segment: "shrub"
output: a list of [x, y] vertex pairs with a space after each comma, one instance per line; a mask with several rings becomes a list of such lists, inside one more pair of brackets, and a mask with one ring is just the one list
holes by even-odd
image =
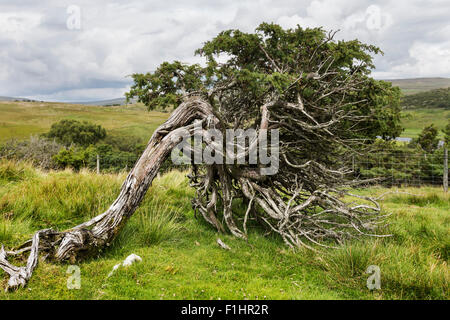
[[76, 170], [86, 166], [88, 162], [91, 151], [92, 153], [92, 148], [81, 148], [71, 147], [69, 148], [62, 148], [57, 154], [53, 156], [53, 160], [59, 167], [63, 168], [70, 167]]
[[438, 129], [432, 124], [430, 125], [425, 127], [419, 135], [417, 142], [423, 150], [427, 152], [427, 153], [431, 153], [435, 150], [437, 149], [439, 141], [438, 136]]
[[29, 162], [38, 167], [45, 169], [55, 169], [59, 167], [53, 160], [53, 156], [57, 154], [63, 146], [63, 145], [55, 141], [55, 140], [37, 136], [31, 136], [29, 140], [20, 141], [15, 139], [10, 140], [0, 147], [0, 157], [6, 159]]
[[69, 120], [65, 119], [53, 124], [49, 132], [45, 134], [46, 137], [51, 138], [55, 138], [59, 142], [65, 144], [65, 145], [76, 144], [83, 146], [88, 146], [96, 143], [106, 137], [106, 130], [99, 125], [94, 124], [86, 121], [81, 122], [76, 120]]

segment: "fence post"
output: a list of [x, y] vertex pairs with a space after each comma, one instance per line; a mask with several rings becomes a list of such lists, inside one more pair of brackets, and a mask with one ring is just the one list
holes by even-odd
[[99, 154], [97, 154], [97, 174], [100, 174], [100, 163]]
[[444, 192], [448, 192], [448, 148], [446, 147], [444, 147], [444, 167], [443, 182]]

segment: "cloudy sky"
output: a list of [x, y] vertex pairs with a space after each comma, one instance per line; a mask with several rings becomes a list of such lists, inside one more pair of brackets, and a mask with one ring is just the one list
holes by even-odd
[[338, 38], [350, 40], [356, 38], [381, 47], [386, 55], [376, 58], [375, 78], [386, 79], [417, 77], [450, 77], [450, 0], [380, 0], [376, 1], [354, 0], [302, 0], [268, 1], [219, 0], [215, 1], [157, 0], [143, 1], [133, 0], [113, 1], [99, 0], [93, 1], [71, 0], [67, 1], [43, 0], [0, 0], [0, 96], [26, 97], [51, 101], [76, 101], [97, 100], [121, 97], [131, 84], [129, 74], [152, 70], [163, 61], [178, 60], [186, 62], [200, 62], [193, 54], [195, 49], [224, 29], [238, 28], [245, 31], [253, 31], [260, 22], [274, 22], [286, 27], [294, 27], [298, 24], [305, 27], [323, 26], [327, 29], [340, 30]]

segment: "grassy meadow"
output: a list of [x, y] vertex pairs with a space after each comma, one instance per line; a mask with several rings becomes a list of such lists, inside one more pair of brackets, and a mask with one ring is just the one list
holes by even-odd
[[[41, 261], [27, 288], [13, 293], [0, 292], [0, 299], [449, 299], [450, 207], [450, 197], [439, 188], [404, 188], [400, 190], [411, 194], [388, 194], [382, 202], [383, 211], [393, 213], [388, 219], [389, 226], [383, 231], [394, 236], [387, 238], [368, 238], [350, 242], [338, 250], [323, 250], [316, 252], [305, 250], [292, 251], [275, 235], [264, 236], [264, 231], [256, 227], [250, 229], [248, 242], [227, 235], [220, 235], [201, 219], [196, 219], [189, 201], [195, 191], [189, 187], [184, 172], [172, 171], [155, 179], [141, 206], [132, 217], [113, 244], [98, 256], [78, 264], [81, 270], [81, 290], [68, 290], [66, 284], [69, 276], [66, 272], [68, 265]], [[105, 210], [117, 195], [126, 174], [96, 174], [86, 170], [76, 173], [69, 170], [56, 172], [43, 172], [26, 164], [0, 161], [0, 242], [9, 248], [27, 239], [37, 229], [50, 227], [64, 229], [79, 223]], [[381, 290], [370, 291], [366, 286], [368, 275], [364, 272], [369, 265], [378, 265], [381, 270]], [[122, 261], [132, 252], [141, 256], [143, 261], [126, 268], [121, 268], [111, 277], [107, 277], [113, 266]], [[354, 191], [361, 194], [380, 195], [387, 189], [375, 188]], [[230, 251], [223, 250], [215, 243], [218, 236], [231, 247]], [[0, 270], [0, 286], [5, 287], [7, 280], [6, 275]]]
[[[95, 257], [80, 263], [82, 283], [80, 290], [67, 290], [67, 265], [41, 261], [27, 288], [13, 293], [4, 293], [2, 289], [7, 284], [7, 276], [0, 270], [0, 300], [5, 299], [449, 299], [450, 197], [439, 188], [402, 188], [401, 191], [417, 195], [391, 194], [382, 201], [383, 211], [393, 213], [388, 219], [389, 226], [383, 231], [394, 236], [387, 238], [366, 238], [348, 243], [337, 250], [321, 250], [317, 252], [302, 249], [295, 251], [288, 249], [276, 235], [263, 236], [266, 232], [259, 227], [250, 228], [248, 242], [237, 239], [227, 234], [220, 235], [201, 219], [195, 217], [189, 201], [195, 192], [189, 187], [184, 172], [172, 171], [155, 180], [141, 205], [112, 245]], [[75, 225], [106, 210], [118, 194], [126, 173], [98, 175], [87, 170], [76, 172], [70, 170], [45, 172], [26, 164], [0, 160], [0, 243], [10, 248], [30, 238], [34, 231], [50, 227], [61, 230]], [[141, 105], [103, 107], [55, 103], [0, 101], [0, 143], [12, 138], [27, 139], [31, 135], [47, 132], [52, 124], [63, 119], [87, 120], [101, 125], [112, 135], [134, 135], [147, 141], [155, 129], [168, 117], [169, 113], [149, 112]], [[416, 137], [424, 126], [433, 123], [441, 130], [450, 118], [450, 110], [422, 108], [403, 111], [402, 122], [405, 128], [402, 137]], [[406, 94], [417, 92], [424, 86], [432, 88], [447, 85], [441, 78], [430, 81], [414, 79], [398, 84]], [[369, 265], [378, 265], [381, 270], [381, 290], [370, 291], [365, 285], [369, 275], [364, 272]], [[131, 252], [141, 256], [143, 261], [127, 268], [121, 268], [108, 278], [111, 268], [125, 259]], [[375, 196], [388, 191], [380, 186], [354, 192]], [[218, 236], [231, 247], [230, 251], [223, 250], [215, 243]], [[237, 204], [235, 210], [243, 210]], [[14, 261], [21, 265], [25, 261]]]
[[[147, 141], [155, 129], [168, 118], [169, 113], [153, 111], [148, 112], [145, 106], [138, 104], [123, 106], [93, 106], [40, 102], [18, 102], [0, 101], [0, 144], [11, 138], [26, 139], [31, 135], [47, 132], [53, 123], [63, 119], [87, 120], [103, 126], [111, 135], [133, 135]], [[450, 110], [435, 108], [421, 108], [412, 110], [406, 110], [402, 112], [402, 125], [406, 128], [401, 136], [415, 138], [425, 126], [434, 123], [440, 131], [444, 128], [450, 116]], [[439, 135], [442, 139], [442, 131]]]
[[402, 116], [401, 120], [402, 124], [405, 129], [401, 136], [404, 137], [409, 137], [413, 138], [418, 136], [424, 127], [429, 125], [433, 123], [439, 130], [439, 137], [442, 139], [444, 135], [443, 135], [442, 131], [448, 122], [450, 118], [450, 110], [446, 109], [438, 108], [420, 108], [418, 109], [410, 110], [406, 110], [402, 111]]
[[116, 135], [131, 134], [141, 138], [145, 141], [148, 140], [155, 129], [168, 118], [169, 113], [155, 112], [157, 111], [148, 112], [145, 106], [141, 105], [115, 106], [106, 107], [102, 106], [93, 106], [43, 102], [22, 102], [0, 101], [0, 143], [12, 138], [25, 139], [31, 135], [47, 132], [53, 123], [63, 119], [85, 120], [90, 121], [103, 126], [110, 133]]

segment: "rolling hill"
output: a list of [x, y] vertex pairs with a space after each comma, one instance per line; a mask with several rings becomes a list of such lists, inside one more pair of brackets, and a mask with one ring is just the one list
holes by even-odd
[[[122, 98], [108, 100], [74, 103], [34, 102], [21, 98], [0, 97], [0, 143], [12, 138], [27, 138], [32, 134], [38, 134], [48, 131], [52, 123], [65, 119], [87, 120], [100, 124], [113, 134], [122, 134], [133, 135], [141, 138], [146, 142], [156, 127], [167, 119], [169, 114], [154, 111], [150, 112], [141, 104], [124, 105], [126, 99]], [[435, 108], [422, 103], [424, 99], [414, 110], [407, 110], [403, 111], [402, 123], [406, 129], [401, 137], [416, 137], [423, 127], [433, 123], [440, 129], [444, 127], [450, 117], [450, 110], [443, 108]], [[450, 79], [442, 78], [423, 78], [419, 79], [411, 79], [389, 80], [395, 85], [399, 86], [406, 95], [416, 92], [426, 92], [417, 96], [425, 99], [429, 90], [443, 87], [450, 88]], [[406, 99], [413, 100], [415, 96], [408, 95]]]
[[[124, 98], [114, 98], [116, 99], [100, 100], [89, 101], [77, 102], [69, 102], [67, 103], [74, 104], [84, 105], [103, 106], [114, 106], [125, 105], [126, 103], [126, 99]], [[0, 96], [0, 101], [20, 101], [33, 102], [37, 101], [37, 100], [25, 98], [12, 97], [4, 96]], [[39, 102], [43, 102], [45, 101], [41, 101]], [[60, 102], [63, 103], [65, 102]]]
[[403, 93], [407, 95], [418, 93], [441, 88], [446, 88], [450, 87], [450, 78], [415, 78], [411, 79], [404, 79], [384, 80], [390, 82], [395, 86], [399, 86]]
[[404, 96], [402, 100], [402, 105], [405, 109], [424, 108], [429, 108], [450, 109], [450, 87], [446, 88], [443, 88], [426, 91]]

